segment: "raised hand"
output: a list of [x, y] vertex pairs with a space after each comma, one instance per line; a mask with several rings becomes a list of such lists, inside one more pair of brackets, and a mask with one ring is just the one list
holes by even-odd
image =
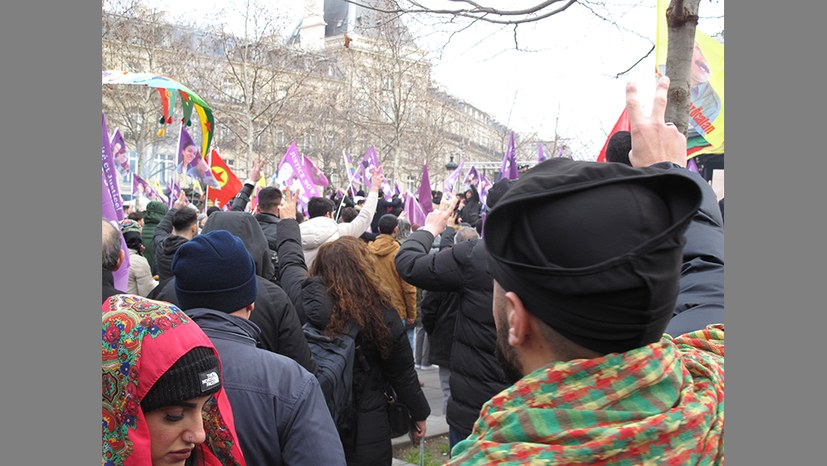
[[458, 201], [457, 197], [450, 192], [447, 192], [443, 194], [442, 202], [438, 205], [436, 209], [427, 215], [423, 229], [424, 229], [432, 233], [435, 237], [441, 234], [444, 230], [447, 224], [448, 220], [453, 214], [454, 209]]
[[629, 155], [630, 162], [636, 167], [645, 167], [660, 162], [673, 162], [685, 168], [687, 163], [686, 150], [686, 138], [673, 123], [664, 121], [669, 81], [668, 76], [662, 76], [658, 82], [650, 116], [644, 115], [641, 109], [637, 94], [636, 84], [629, 82], [626, 87], [626, 105], [629, 118], [632, 150]]
[[289, 186], [283, 190], [283, 198], [281, 203], [278, 208], [279, 212], [279, 217], [282, 219], [286, 219], [290, 218], [295, 219], [296, 215], [296, 203], [301, 190], [299, 187], [294, 194]]
[[385, 178], [381, 172], [380, 167], [377, 167], [371, 177], [371, 184], [370, 191], [377, 191], [380, 189]]
[[254, 162], [249, 174], [249, 178], [254, 182], [254, 184], [258, 182], [261, 177], [261, 171], [265, 163], [265, 159], [259, 159], [258, 161]]

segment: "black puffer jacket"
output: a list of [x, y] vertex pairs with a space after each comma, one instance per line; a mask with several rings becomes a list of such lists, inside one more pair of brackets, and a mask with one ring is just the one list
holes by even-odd
[[144, 220], [144, 225], [142, 228], [142, 241], [145, 247], [143, 254], [150, 266], [152, 275], [157, 275], [157, 270], [155, 258], [155, 244], [153, 239], [156, 228], [168, 211], [168, 207], [163, 203], [156, 201], [152, 201], [147, 204]]
[[420, 313], [423, 327], [428, 334], [429, 350], [429, 359], [431, 363], [447, 369], [451, 369], [451, 356], [454, 336], [454, 332], [457, 310], [459, 306], [459, 296], [458, 292], [434, 291], [423, 290], [423, 295], [420, 307]]
[[669, 169], [692, 179], [700, 187], [702, 194], [701, 206], [686, 231], [686, 242], [683, 249], [683, 261], [680, 280], [680, 289], [673, 318], [667, 327], [666, 333], [675, 336], [691, 331], [702, 329], [711, 324], [724, 323], [724, 240], [723, 217], [717, 202], [717, 198], [711, 186], [698, 174], [682, 168], [669, 166]]
[[[384, 388], [388, 383], [394, 388], [400, 401], [408, 407], [414, 420], [425, 420], [430, 413], [430, 407], [419, 385], [407, 336], [397, 313], [393, 309], [383, 308], [382, 313], [393, 340], [392, 352], [387, 360], [382, 360], [378, 348], [370, 341], [356, 337], [367, 364], [366, 369], [357, 363], [354, 368], [353, 387], [357, 413], [355, 431], [348, 433], [340, 433], [349, 465], [390, 465], [392, 461], [390, 430], [387, 418], [387, 404], [384, 394]], [[282, 219], [279, 225], [278, 253], [281, 270], [281, 282], [300, 313], [304, 313], [309, 323], [323, 330], [329, 322], [333, 306], [323, 282], [317, 277], [308, 277], [301, 244], [301, 235], [298, 223], [293, 219]]]
[[478, 239], [464, 242], [435, 254], [428, 254], [435, 237], [429, 232], [421, 229], [410, 235], [397, 253], [395, 263], [399, 276], [409, 283], [429, 291], [459, 292], [459, 301], [454, 330], [454, 340], [451, 352], [451, 373], [450, 382], [451, 398], [448, 403], [446, 418], [449, 425], [461, 430], [470, 432], [483, 404], [496, 394], [508, 386], [495, 355], [496, 333], [492, 310], [493, 288], [493, 279], [488, 269], [487, 254], [483, 241]]

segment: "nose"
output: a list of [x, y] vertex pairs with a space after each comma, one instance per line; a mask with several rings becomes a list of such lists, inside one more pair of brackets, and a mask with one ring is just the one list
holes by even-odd
[[203, 421], [201, 414], [200, 413], [195, 417], [191, 426], [184, 433], [184, 440], [191, 443], [195, 443], [196, 445], [204, 443], [206, 439], [206, 433], [204, 428]]

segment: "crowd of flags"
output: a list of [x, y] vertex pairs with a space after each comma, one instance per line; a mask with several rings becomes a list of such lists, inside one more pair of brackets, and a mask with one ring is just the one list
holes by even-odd
[[[179, 133], [177, 162], [174, 175], [163, 188], [158, 180], [147, 180], [135, 173], [131, 173], [133, 198], [161, 202], [172, 207], [182, 192], [179, 175], [190, 176], [193, 190], [203, 194], [214, 205], [227, 209], [244, 184], [222, 158], [217, 147], [213, 147], [205, 158], [183, 124]], [[259, 180], [251, 197], [250, 208], [254, 210], [258, 192], [268, 185], [299, 191], [298, 208], [305, 211], [310, 198], [323, 195], [325, 189], [331, 185], [327, 177], [307, 156], [302, 155], [294, 141], [276, 165], [273, 175], [267, 180], [263, 177]], [[108, 137], [105, 115], [103, 115], [103, 158], [102, 171], [104, 216], [116, 223], [123, 220], [123, 203], [116, 173], [123, 175], [130, 172], [129, 163], [115, 157], [116, 153], [125, 154], [128, 150], [119, 129]], [[389, 179], [384, 179], [381, 189], [385, 199], [390, 200], [395, 196], [402, 200], [407, 218], [414, 224], [423, 225], [426, 217], [434, 208], [429, 168], [426, 162], [422, 166], [419, 187], [413, 192], [402, 192], [397, 182], [391, 187]], [[342, 152], [348, 178], [345, 190], [353, 198], [360, 190], [369, 188], [374, 173], [383, 173], [376, 148], [372, 144], [360, 159], [353, 159], [346, 151]], [[443, 182], [442, 189], [444, 193], [457, 193], [474, 186], [478, 192], [483, 203], [493, 182], [473, 166], [466, 170], [463, 160]], [[518, 179], [519, 174], [514, 134], [510, 133], [498, 178]], [[183, 151], [189, 147], [197, 155], [190, 161], [185, 160]], [[544, 149], [540, 143], [537, 162], [546, 160]], [[201, 175], [196, 171], [200, 164], [210, 168]]]

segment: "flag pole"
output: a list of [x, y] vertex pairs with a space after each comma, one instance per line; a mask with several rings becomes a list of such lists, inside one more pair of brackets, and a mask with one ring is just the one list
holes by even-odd
[[[347, 162], [345, 158], [345, 152], [343, 149], [343, 160], [345, 164], [346, 173], [348, 174], [348, 183], [352, 193], [353, 190], [352, 181], [352, 174], [347, 166]], [[343, 193], [342, 199], [340, 201], [338, 209], [334, 220], [338, 222], [338, 220], [344, 201], [345, 195], [343, 195], [347, 193]]]

